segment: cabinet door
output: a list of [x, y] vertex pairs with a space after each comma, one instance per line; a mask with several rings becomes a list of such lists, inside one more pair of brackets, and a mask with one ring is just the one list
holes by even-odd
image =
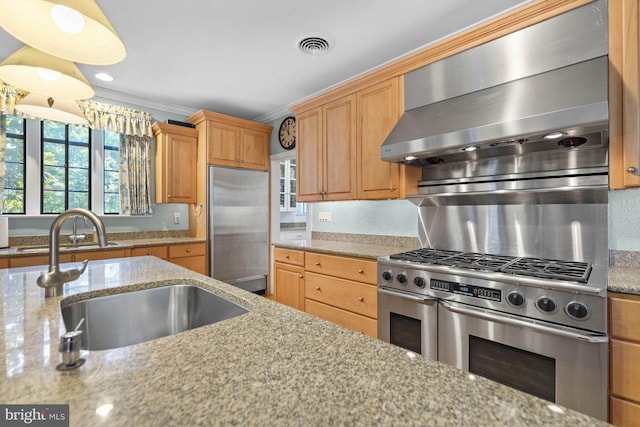
[[609, 12], [609, 54], [610, 70], [609, 74], [610, 144], [610, 185], [612, 189], [640, 186], [640, 8], [637, 0], [617, 0], [608, 2]]
[[215, 122], [207, 122], [207, 154], [208, 164], [216, 165], [239, 167], [239, 156], [241, 140], [240, 137], [240, 129], [236, 126]]
[[274, 264], [275, 282], [275, 300], [282, 304], [304, 311], [304, 269], [301, 267], [275, 262]]
[[354, 200], [357, 194], [356, 173], [356, 162], [357, 158], [356, 149], [356, 110], [355, 95], [351, 95], [326, 104], [323, 108], [323, 124], [324, 166], [323, 170], [324, 180], [324, 200]]
[[358, 125], [358, 134], [357, 139], [359, 156], [358, 161], [358, 199], [381, 199], [398, 198], [400, 193], [400, 171], [401, 165], [384, 161], [380, 158], [380, 147], [399, 119], [402, 111], [399, 82], [398, 77], [375, 85], [357, 93]]
[[168, 181], [167, 189], [169, 190], [168, 201], [174, 203], [196, 203], [196, 175], [197, 143], [197, 138], [186, 136], [169, 134], [167, 137], [169, 147], [166, 162], [167, 167], [166, 174]]
[[297, 135], [296, 149], [297, 159], [296, 177], [297, 185], [297, 201], [304, 202], [321, 201], [323, 189], [322, 186], [322, 168], [323, 160], [322, 137], [322, 108], [320, 107], [300, 114], [296, 117]]
[[241, 138], [242, 142], [241, 146], [240, 163], [240, 167], [260, 170], [268, 170], [269, 158], [269, 135], [262, 132], [248, 129], [241, 129]]

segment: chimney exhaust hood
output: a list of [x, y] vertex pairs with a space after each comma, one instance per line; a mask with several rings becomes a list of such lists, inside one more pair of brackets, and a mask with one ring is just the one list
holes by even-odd
[[[439, 163], [445, 155], [459, 160], [461, 156], [481, 157], [484, 149], [493, 156], [499, 155], [496, 147], [517, 145], [517, 154], [544, 149], [570, 148], [579, 143], [581, 134], [608, 130], [608, 61], [607, 0], [598, 0], [563, 14], [415, 70], [405, 75], [405, 112], [381, 147], [381, 160], [421, 166], [429, 166]], [[553, 131], [563, 137], [560, 144], [535, 144]], [[512, 146], [506, 153], [514, 153]]]

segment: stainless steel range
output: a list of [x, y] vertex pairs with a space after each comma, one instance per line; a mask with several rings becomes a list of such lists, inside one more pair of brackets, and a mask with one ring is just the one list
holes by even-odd
[[[606, 1], [600, 0], [518, 32], [419, 69], [405, 76], [406, 112], [380, 149], [383, 159], [422, 167], [422, 181], [418, 183], [418, 194], [406, 197], [418, 207], [420, 249], [378, 258], [378, 337], [430, 359], [438, 360], [601, 419], [607, 420], [608, 352], [607, 317], [608, 233], [608, 138]], [[505, 52], [523, 53], [519, 55], [505, 57]]]

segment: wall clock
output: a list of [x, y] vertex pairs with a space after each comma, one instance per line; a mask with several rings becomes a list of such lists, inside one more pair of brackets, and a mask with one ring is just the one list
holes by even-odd
[[279, 131], [279, 142], [281, 146], [285, 149], [290, 150], [295, 147], [296, 139], [296, 126], [295, 117], [288, 117], [283, 120], [280, 126]]

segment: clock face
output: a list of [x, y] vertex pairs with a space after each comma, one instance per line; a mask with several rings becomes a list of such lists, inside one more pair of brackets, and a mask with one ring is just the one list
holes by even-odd
[[295, 148], [296, 136], [296, 123], [294, 117], [288, 117], [283, 120], [280, 126], [279, 131], [279, 139], [280, 145], [284, 148], [289, 150]]

